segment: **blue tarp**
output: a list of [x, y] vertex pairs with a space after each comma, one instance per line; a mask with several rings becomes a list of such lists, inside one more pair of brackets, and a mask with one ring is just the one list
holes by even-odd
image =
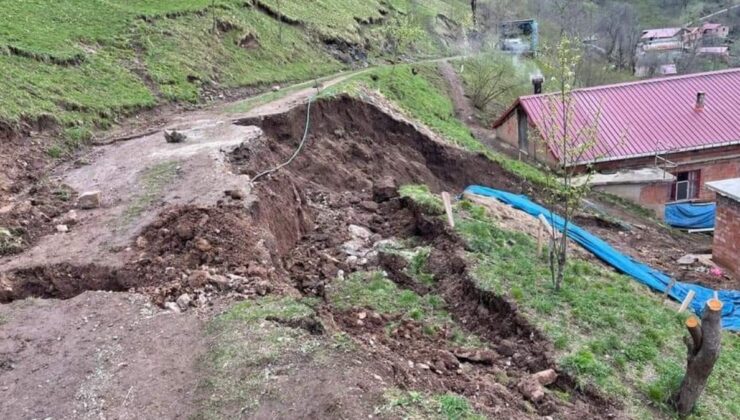
[[666, 224], [674, 227], [686, 229], [707, 229], [714, 228], [715, 223], [716, 203], [704, 203], [700, 204], [688, 203], [675, 203], [666, 205], [664, 214]]
[[[655, 290], [659, 292], [664, 292], [672, 280], [669, 276], [619, 252], [602, 240], [570, 222], [567, 235], [573, 240], [613, 267]], [[565, 221], [559, 216], [551, 213], [543, 207], [533, 202], [526, 196], [511, 193], [480, 186], [469, 186], [466, 192], [486, 197], [493, 197], [533, 216], [537, 217], [542, 214], [558, 229], [562, 231]], [[682, 302], [690, 290], [694, 291], [696, 295], [689, 307], [700, 316], [704, 308], [706, 301], [713, 297], [714, 291], [699, 285], [676, 282], [669, 292], [669, 296], [677, 301]], [[718, 292], [719, 299], [723, 302], [722, 323], [723, 328], [735, 331], [740, 331], [740, 291], [724, 290]]]

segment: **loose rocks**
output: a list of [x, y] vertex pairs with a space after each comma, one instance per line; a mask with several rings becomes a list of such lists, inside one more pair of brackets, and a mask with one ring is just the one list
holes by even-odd
[[181, 143], [186, 141], [187, 137], [186, 135], [176, 130], [165, 130], [164, 133], [165, 141], [168, 143]]
[[100, 207], [101, 201], [101, 191], [90, 191], [84, 193], [79, 196], [78, 201], [78, 207], [82, 209], [92, 209]]

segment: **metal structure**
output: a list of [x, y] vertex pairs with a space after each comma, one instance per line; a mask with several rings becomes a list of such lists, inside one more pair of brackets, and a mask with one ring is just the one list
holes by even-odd
[[539, 41], [539, 35], [538, 22], [533, 19], [524, 19], [526, 20], [505, 21], [500, 26], [500, 34], [501, 38], [500, 43], [501, 50], [515, 54], [520, 54], [535, 55], [538, 49]]

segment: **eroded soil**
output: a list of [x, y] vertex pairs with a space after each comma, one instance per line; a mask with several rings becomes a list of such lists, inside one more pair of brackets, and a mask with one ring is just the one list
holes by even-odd
[[[187, 417], [201, 412], [200, 402], [215, 391], [203, 391], [209, 374], [199, 362], [218, 342], [220, 336], [205, 334], [203, 325], [235, 301], [258, 302], [273, 296], [315, 299], [315, 316], [292, 321], [268, 316], [258, 319], [260, 328], [285, 328], [302, 332], [298, 338], [347, 336], [356, 348], [341, 356], [329, 351], [335, 367], [295, 354], [278, 363], [281, 373], [245, 406], [231, 404], [215, 409], [220, 416], [315, 418], [360, 418], [375, 413], [385, 388], [441, 393], [452, 392], [466, 396], [477, 410], [492, 418], [623, 418], [619, 405], [587, 389], [579, 389], [564, 371], [541, 400], [529, 401], [517, 384], [540, 370], [556, 367], [551, 344], [519, 315], [514, 304], [477, 288], [469, 274], [463, 243], [436, 218], [397, 194], [398, 186], [409, 183], [427, 184], [432, 190], [457, 192], [469, 184], [480, 184], [522, 193], [537, 194], [531, 186], [515, 178], [484, 157], [449, 146], [427, 130], [414, 125], [377, 97], [368, 101], [341, 97], [317, 102], [312, 107], [312, 125], [305, 149], [288, 167], [251, 185], [248, 177], [285, 161], [298, 145], [306, 115], [303, 106], [272, 116], [247, 116], [229, 127], [198, 120], [190, 133], [205, 138], [215, 126], [228, 147], [209, 137], [202, 149], [196, 143], [165, 150], [156, 134], [109, 147], [148, 150], [149, 164], [181, 156], [181, 166], [168, 193], [157, 196], [134, 226], [119, 230], [122, 247], [110, 250], [115, 259], [63, 258], [96, 246], [84, 233], [66, 245], [81, 247], [56, 254], [52, 261], [30, 258], [53, 244], [42, 239], [21, 267], [10, 265], [0, 275], [2, 307], [0, 357], [5, 361], [0, 386], [11, 397], [0, 413], [3, 418], [104, 416], [116, 418]], [[474, 348], [457, 343], [449, 326], [429, 331], [421, 321], [362, 307], [346, 309], [336, 305], [337, 278], [383, 270], [398, 287], [421, 295], [436, 294], [459, 329], [480, 339], [481, 346]], [[431, 285], [409, 276], [405, 260], [384, 251], [380, 243], [412, 240], [432, 249], [425, 268], [435, 279]], [[123, 203], [115, 211], [104, 209], [82, 222], [82, 233], [105, 230], [104, 220], [123, 211]], [[124, 204], [131, 197], [131, 179], [111, 182]], [[110, 161], [116, 157], [106, 148], [95, 158]], [[219, 169], [219, 176], [194, 178], [214, 167]], [[50, 387], [55, 380], [66, 381], [66, 387]], [[69, 179], [82, 179], [83, 171]], [[260, 374], [238, 371], [235, 375]]]

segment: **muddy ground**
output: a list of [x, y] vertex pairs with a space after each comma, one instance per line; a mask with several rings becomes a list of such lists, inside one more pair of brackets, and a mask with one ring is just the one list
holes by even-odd
[[[312, 126], [303, 152], [283, 170], [249, 186], [248, 177], [285, 161], [298, 145], [306, 115], [302, 106], [277, 115], [250, 115], [236, 120], [234, 128], [208, 122], [203, 113], [192, 123], [201, 128], [215, 126], [222, 135], [234, 137], [227, 147], [203, 133], [205, 156], [192, 144], [168, 151], [166, 155], [198, 160], [182, 162], [180, 171], [218, 169], [220, 176], [197, 179], [176, 173], [168, 192], [157, 197], [130, 226], [116, 230], [118, 246], [101, 253], [87, 238], [110, 227], [110, 218], [124, 211], [115, 207], [131, 196], [136, 179], [119, 180], [115, 187], [119, 200], [80, 220], [82, 225], [65, 244], [73, 249], [55, 255], [53, 261], [31, 258], [57, 246], [40, 231], [36, 246], [20, 254], [22, 266], [6, 258], [0, 279], [0, 389], [6, 402], [0, 409], [1, 418], [184, 418], [203, 414], [203, 400], [212, 401], [219, 390], [204, 386], [213, 368], [203, 364], [221, 339], [212, 333], [211, 321], [237, 302], [260, 302], [275, 296], [315, 299], [315, 315], [299, 319], [260, 317], [259, 331], [287, 327], [301, 340], [326, 342], [338, 334], [350, 338], [354, 348], [344, 354], [328, 349], [330, 363], [319, 363], [303, 354], [292, 354], [270, 361], [270, 372], [281, 372], [261, 392], [244, 396], [256, 404], [210, 407], [221, 417], [277, 418], [357, 418], [375, 414], [388, 388], [436, 393], [454, 392], [466, 396], [477, 410], [492, 418], [622, 418], [620, 405], [586, 389], [580, 389], [563, 371], [541, 399], [533, 400], [519, 386], [532, 374], [556, 366], [551, 344], [519, 315], [514, 304], [477, 288], [469, 275], [462, 242], [426, 211], [398, 196], [397, 187], [409, 183], [426, 184], [434, 191], [458, 191], [473, 183], [537, 196], [536, 188], [515, 178], [484, 157], [449, 146], [427, 130], [410, 122], [379, 98], [363, 101], [342, 97], [313, 104]], [[481, 340], [480, 348], [467, 348], [454, 341], [449, 327], [428, 331], [423, 322], [364, 308], [340, 308], [335, 302], [337, 278], [383, 269], [401, 289], [441, 296], [456, 326]], [[431, 285], [409, 276], [406, 260], [383, 250], [383, 243], [403, 243], [410, 240], [432, 249], [425, 268], [436, 280]], [[132, 151], [162, 148], [160, 137], [151, 135], [98, 152], [88, 169], [80, 170], [72, 179], [82, 179], [87, 172], [100, 174], [96, 162], [126, 162]], [[236, 138], [254, 125], [261, 128], [263, 135]], [[257, 338], [243, 333], [242, 342]], [[59, 216], [68, 209], [59, 204]], [[232, 375], [250, 375], [248, 369]]]

